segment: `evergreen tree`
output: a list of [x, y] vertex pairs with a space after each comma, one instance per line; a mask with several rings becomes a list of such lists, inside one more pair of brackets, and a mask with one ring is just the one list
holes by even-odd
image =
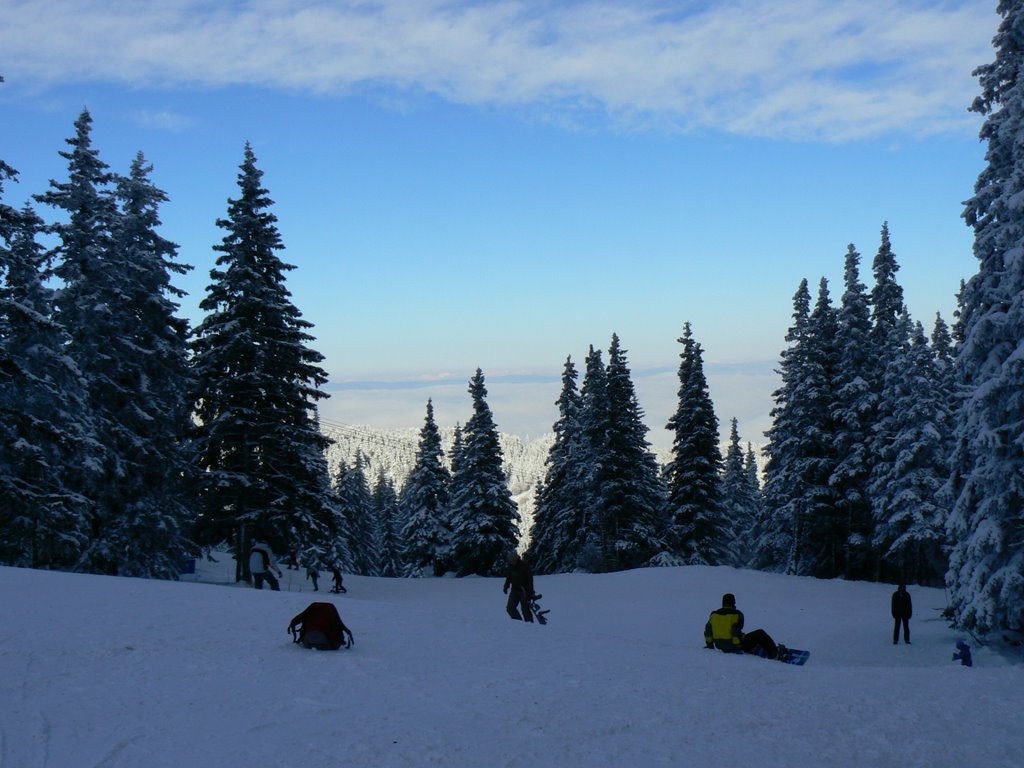
[[721, 480], [721, 493], [723, 516], [733, 534], [728, 547], [730, 556], [729, 563], [738, 567], [746, 566], [752, 556], [752, 550], [749, 534], [753, 528], [759, 511], [757, 496], [760, 492], [755, 473], [753, 477], [747, 467], [747, 458], [740, 444], [737, 418], [732, 418], [731, 423], [729, 444], [726, 452]]
[[114, 231], [114, 250], [127, 275], [121, 282], [120, 324], [124, 330], [119, 341], [121, 390], [127, 397], [112, 414], [124, 431], [119, 451], [127, 468], [122, 496], [123, 511], [117, 523], [122, 552], [120, 572], [127, 575], [176, 576], [180, 567], [182, 551], [189, 551], [194, 517], [191, 495], [194, 477], [184, 438], [191, 428], [190, 375], [187, 344], [188, 322], [176, 316], [179, 306], [172, 300], [185, 294], [171, 284], [170, 275], [187, 273], [192, 267], [176, 262], [177, 246], [159, 235], [159, 207], [168, 197], [148, 179], [152, 169], [139, 152], [127, 177], [118, 177], [116, 195], [121, 207]]
[[[913, 328], [912, 338], [888, 364], [882, 397], [886, 404], [887, 421], [879, 425], [879, 432], [890, 436], [883, 447], [872, 490], [876, 505], [875, 546], [882, 556], [882, 575], [889, 580], [933, 584], [945, 573], [946, 565], [942, 549], [947, 512], [943, 490], [948, 474], [947, 448], [951, 419], [936, 360], [926, 340], [922, 326], [918, 322]], [[909, 324], [909, 317], [905, 316], [904, 323]]]
[[547, 467], [544, 481], [538, 485], [533, 523], [527, 555], [535, 573], [552, 573], [572, 570], [576, 565], [578, 550], [577, 534], [583, 528], [586, 511], [582, 503], [587, 494], [586, 481], [587, 467], [582, 466], [583, 450], [580, 421], [582, 400], [576, 384], [578, 374], [571, 357], [567, 357], [562, 376], [562, 388], [557, 402], [559, 417], [552, 428], [554, 439], [546, 460]]
[[872, 537], [872, 508], [868, 486], [875, 458], [872, 452], [872, 435], [881, 380], [878, 370], [879, 363], [872, 340], [871, 307], [866, 288], [859, 278], [860, 255], [851, 243], [846, 254], [844, 277], [845, 289], [838, 312], [836, 339], [838, 361], [831, 415], [835, 426], [834, 451], [837, 462], [830, 481], [837, 498], [836, 521], [836, 536], [845, 539], [845, 545], [837, 552], [836, 571], [847, 578], [864, 578], [869, 575], [871, 560], [869, 547]]
[[[414, 466], [401, 491], [399, 503], [405, 524], [400, 536], [404, 544], [403, 557], [407, 575], [443, 575], [451, 556], [451, 531], [448, 521], [449, 488], [452, 476], [444, 465], [441, 436], [435, 421], [432, 401], [428, 400], [424, 424], [421, 428]], [[461, 444], [461, 434], [457, 438]]]
[[347, 523], [347, 537], [345, 545], [350, 555], [350, 570], [357, 575], [379, 576], [379, 566], [382, 558], [380, 521], [377, 515], [365, 468], [367, 463], [363, 454], [358, 451], [351, 467], [343, 461], [339, 465], [335, 481], [335, 488], [341, 513]]
[[65, 353], [68, 335], [52, 318], [53, 291], [45, 285], [45, 256], [36, 236], [43, 224], [28, 205], [20, 213], [2, 203], [3, 181], [14, 176], [14, 171], [0, 161], [0, 273], [4, 280], [0, 293], [0, 501], [0, 563], [37, 568], [71, 568], [77, 562], [89, 539], [90, 501], [80, 492], [91, 473], [91, 427], [81, 373]]
[[372, 502], [375, 516], [378, 521], [378, 529], [380, 533], [378, 548], [380, 554], [378, 569], [379, 575], [387, 577], [401, 576], [404, 570], [401, 554], [401, 542], [399, 538], [400, 526], [400, 512], [398, 504], [398, 496], [394, 482], [381, 470], [373, 487]]
[[785, 338], [789, 346], [780, 354], [780, 369], [781, 385], [773, 394], [775, 405], [771, 412], [772, 425], [765, 435], [769, 441], [764, 451], [767, 459], [764, 484], [765, 506], [755, 526], [754, 540], [755, 544], [754, 567], [767, 570], [783, 570], [788, 567], [797, 532], [796, 526], [801, 509], [801, 480], [797, 472], [803, 416], [802, 405], [797, 395], [804, 373], [804, 361], [807, 352], [805, 341], [809, 335], [810, 297], [807, 280], [803, 278], [793, 299], [793, 322]]
[[951, 487], [955, 499], [947, 528], [953, 544], [947, 578], [955, 621], [964, 628], [984, 632], [1001, 627], [1024, 628], [1024, 377], [1024, 221], [1019, 202], [1024, 191], [1024, 157], [1018, 140], [1024, 130], [1024, 78], [1020, 62], [1024, 44], [1024, 1], [1000, 0], [996, 10], [1003, 18], [994, 40], [995, 60], [976, 69], [982, 91], [970, 109], [985, 117], [980, 136], [987, 143], [986, 164], [975, 185], [975, 195], [967, 202], [964, 217], [974, 231], [974, 252], [980, 267], [962, 289], [959, 324], [963, 339], [957, 354], [958, 379], [966, 388], [966, 397], [958, 415]]
[[60, 261], [53, 273], [64, 283], [55, 301], [56, 317], [71, 335], [66, 351], [82, 372], [99, 445], [97, 482], [87, 492], [94, 502], [90, 540], [79, 565], [84, 569], [138, 576], [177, 577], [184, 554], [192, 549], [187, 538], [191, 512], [186, 502], [187, 474], [182, 441], [188, 422], [185, 394], [188, 385], [185, 341], [186, 323], [173, 315], [176, 308], [167, 295], [181, 295], [170, 284], [168, 273], [188, 270], [172, 262], [177, 247], [157, 234], [159, 206], [167, 197], [148, 181], [149, 168], [139, 154], [129, 177], [119, 178], [110, 173], [91, 144], [91, 116], [84, 111], [76, 122], [76, 136], [68, 141], [72, 151], [60, 153], [68, 162], [68, 182], [51, 182], [51, 189], [37, 199], [66, 213], [66, 220], [49, 228], [60, 240], [52, 255]]
[[[196, 376], [197, 450], [199, 467], [203, 470], [202, 503], [197, 534], [206, 545], [230, 540], [238, 552], [247, 552], [252, 536], [264, 538], [279, 551], [290, 544], [335, 540], [336, 513], [324, 453], [329, 441], [319, 429], [315, 403], [327, 395], [318, 388], [328, 379], [318, 364], [323, 356], [306, 346], [313, 338], [285, 286], [285, 273], [295, 268], [277, 257], [283, 246], [253, 151], [247, 143], [238, 179], [240, 197], [230, 200], [227, 218], [216, 222], [227, 233], [215, 249], [219, 254], [202, 307], [207, 314], [194, 333], [193, 346]], [[247, 578], [247, 558], [240, 556], [238, 578]]]
[[836, 492], [831, 484], [836, 465], [835, 444], [835, 426], [832, 416], [832, 404], [835, 399], [834, 385], [838, 366], [838, 355], [836, 347], [837, 325], [837, 311], [831, 306], [827, 280], [821, 279], [817, 303], [810, 316], [805, 375], [798, 392], [798, 398], [803, 402], [806, 430], [801, 441], [798, 471], [803, 480], [804, 535], [797, 538], [793, 570], [797, 573], [829, 578], [843, 575], [844, 551], [851, 543], [846, 520], [838, 508]]
[[606, 442], [596, 490], [598, 518], [601, 522], [605, 542], [611, 542], [614, 553], [614, 564], [617, 569], [633, 568], [644, 565], [665, 548], [659, 534], [664, 527], [663, 520], [665, 489], [660, 477], [658, 464], [646, 438], [648, 430], [631, 379], [625, 350], [621, 348], [618, 336], [613, 334], [606, 368], [605, 387], [607, 405]]
[[687, 321], [682, 337], [677, 340], [684, 346], [678, 373], [679, 383], [677, 411], [665, 427], [674, 433], [672, 462], [665, 469], [668, 485], [667, 517], [669, 521], [667, 538], [670, 551], [685, 564], [716, 565], [731, 562], [730, 548], [735, 532], [722, 502], [720, 483], [722, 460], [719, 448], [718, 421], [713, 408], [703, 370], [702, 349], [692, 336], [691, 327]]
[[766, 514], [758, 526], [759, 544], [758, 562], [767, 567], [780, 567], [781, 546], [788, 542], [789, 548], [784, 567], [790, 573], [828, 577], [839, 576], [842, 552], [847, 543], [846, 529], [836, 511], [836, 495], [829, 482], [835, 469], [834, 432], [831, 409], [834, 398], [833, 385], [838, 365], [836, 347], [837, 315], [830, 303], [827, 280], [822, 278], [815, 310], [807, 314], [809, 297], [806, 281], [802, 282], [794, 301], [794, 325], [786, 336], [792, 347], [783, 353], [782, 372], [783, 386], [775, 392], [776, 408], [772, 410], [773, 425], [769, 431], [768, 462], [766, 469]]
[[573, 567], [590, 572], [603, 572], [615, 568], [615, 557], [611, 543], [606, 539], [604, 521], [600, 511], [600, 488], [604, 474], [608, 441], [607, 432], [608, 414], [607, 375], [601, 351], [590, 345], [585, 361], [584, 377], [580, 392], [579, 442], [578, 465], [582, 471], [576, 480], [580, 489], [579, 502], [582, 513], [581, 523], [566, 551], [576, 553]]
[[508, 488], [496, 426], [486, 399], [487, 392], [482, 371], [478, 368], [468, 387], [473, 402], [473, 414], [464, 429], [460, 461], [454, 469], [451, 502], [455, 569], [458, 574], [497, 575], [504, 572], [506, 556], [516, 549], [519, 532], [516, 522], [521, 518]]

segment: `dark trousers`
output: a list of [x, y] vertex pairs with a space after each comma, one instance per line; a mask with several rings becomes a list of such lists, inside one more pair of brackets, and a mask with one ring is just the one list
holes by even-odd
[[901, 622], [903, 628], [904, 642], [908, 644], [910, 643], [909, 622], [909, 617], [896, 617], [894, 620], [893, 641], [894, 645], [898, 643]]
[[262, 589], [263, 581], [266, 580], [272, 591], [280, 591], [279, 582], [270, 570], [265, 572], [257, 573], [253, 573], [254, 585], [254, 589]]
[[[524, 589], [515, 587], [511, 587], [509, 594], [506, 609], [511, 618], [517, 620], [524, 620], [528, 622], [533, 622], [533, 618], [530, 605], [530, 601]], [[520, 616], [519, 608], [523, 611]]]
[[775, 659], [778, 654], [778, 649], [777, 645], [771, 637], [762, 629], [757, 629], [743, 635], [741, 646], [745, 653], [756, 653], [760, 648], [769, 659]]

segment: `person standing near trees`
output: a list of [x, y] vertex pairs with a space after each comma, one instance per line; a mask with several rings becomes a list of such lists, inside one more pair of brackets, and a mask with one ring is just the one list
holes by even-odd
[[254, 589], [261, 589], [265, 579], [273, 591], [280, 591], [279, 583], [272, 573], [276, 572], [277, 576], [281, 577], [282, 573], [275, 563], [273, 552], [268, 544], [257, 541], [252, 547], [250, 554], [249, 565], [253, 580]]
[[891, 611], [894, 620], [893, 639], [893, 644], [898, 644], [901, 623], [902, 625], [905, 644], [910, 644], [909, 621], [912, 615], [912, 599], [906, 588], [906, 584], [901, 582], [892, 596]]
[[[509, 570], [503, 588], [503, 592], [508, 595], [506, 610], [510, 617], [515, 620], [522, 620], [533, 623], [533, 617], [530, 604], [534, 594], [533, 575], [528, 563], [516, 553], [513, 552], [509, 557]], [[522, 615], [518, 612], [521, 607]]]

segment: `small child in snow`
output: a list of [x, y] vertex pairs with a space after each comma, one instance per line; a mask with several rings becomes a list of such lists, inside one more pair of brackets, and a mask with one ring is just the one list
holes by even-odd
[[331, 590], [332, 593], [346, 593], [347, 589], [343, 585], [343, 578], [339, 568], [336, 565], [331, 567], [334, 583], [334, 584]]
[[953, 653], [952, 661], [960, 660], [962, 666], [973, 667], [971, 651], [969, 645], [963, 640], [958, 640], [956, 644], [957, 652]]

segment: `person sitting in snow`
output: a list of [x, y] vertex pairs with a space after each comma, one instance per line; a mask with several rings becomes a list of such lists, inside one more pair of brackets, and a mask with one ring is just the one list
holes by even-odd
[[[533, 616], [531, 610], [531, 603], [534, 593], [533, 574], [527, 562], [514, 551], [509, 557], [509, 570], [503, 588], [503, 592], [508, 595], [506, 610], [511, 619], [524, 621], [533, 623]], [[520, 616], [519, 607], [523, 611]]]
[[722, 596], [722, 607], [712, 612], [705, 627], [705, 642], [707, 649], [715, 648], [730, 653], [750, 653], [764, 656], [770, 659], [778, 659], [785, 647], [777, 645], [764, 629], [758, 629], [747, 633], [743, 632], [744, 616], [736, 607], [735, 595], [727, 593]]

